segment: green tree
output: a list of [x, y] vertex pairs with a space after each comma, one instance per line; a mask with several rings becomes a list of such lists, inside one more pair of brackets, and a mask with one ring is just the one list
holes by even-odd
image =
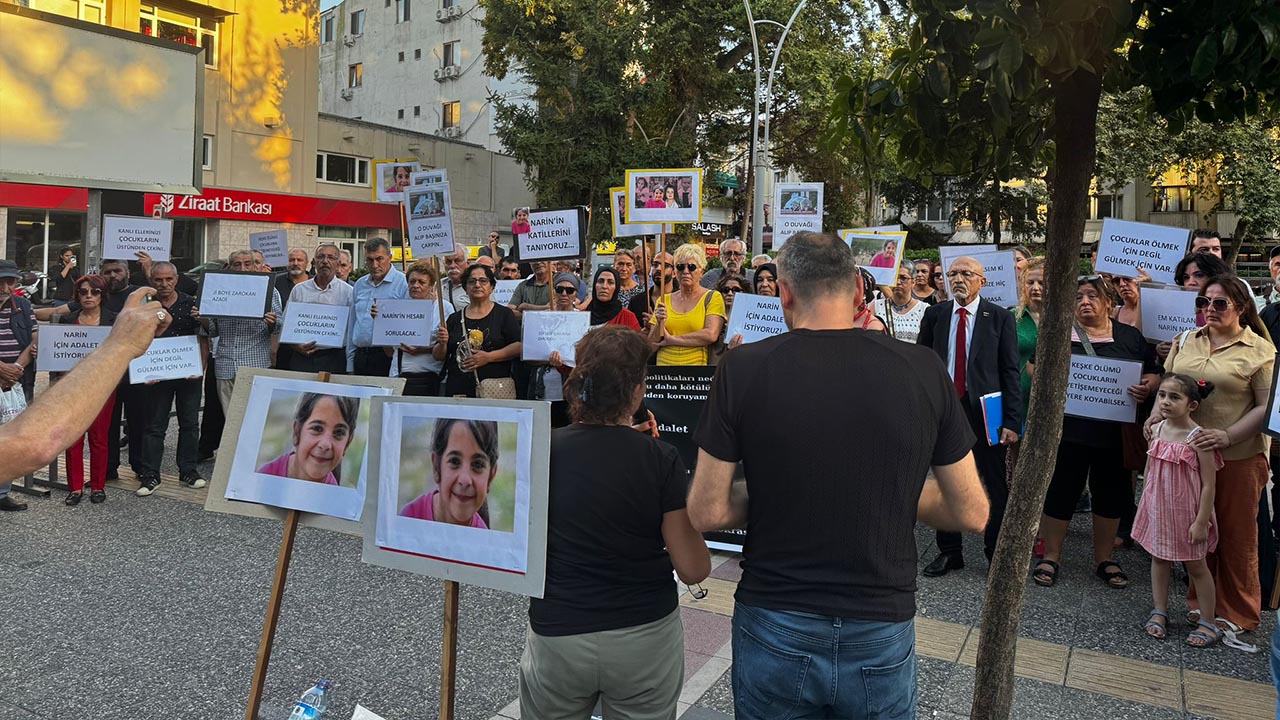
[[914, 22], [907, 46], [893, 53], [887, 77], [900, 100], [880, 103], [895, 119], [900, 161], [909, 174], [930, 174], [1007, 181], [1021, 168], [1046, 167], [1050, 201], [1047, 222], [1046, 310], [1041, 322], [1028, 420], [986, 595], [972, 711], [973, 718], [1009, 718], [1012, 700], [1014, 651], [1025, 583], [1026, 564], [1056, 456], [1065, 402], [1075, 277], [1095, 162], [1098, 111], [1104, 80], [1117, 89], [1146, 86], [1151, 92], [1151, 106], [1179, 133], [1192, 115], [1205, 122], [1242, 121], [1275, 95], [1280, 74], [1280, 11], [1271, 0], [1238, 0], [1229, 4], [1206, 0], [1027, 3], [1016, 0], [904, 0]]

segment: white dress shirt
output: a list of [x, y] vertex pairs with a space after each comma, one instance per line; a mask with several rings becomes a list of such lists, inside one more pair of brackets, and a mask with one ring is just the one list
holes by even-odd
[[947, 370], [953, 381], [956, 359], [958, 311], [962, 307], [967, 311], [966, 326], [965, 351], [966, 351], [965, 362], [966, 370], [968, 365], [968, 357], [971, 350], [975, 324], [977, 319], [980, 296], [975, 294], [969, 305], [961, 306], [953, 297], [953, 309], [951, 315], [951, 323], [948, 335], [948, 351]]

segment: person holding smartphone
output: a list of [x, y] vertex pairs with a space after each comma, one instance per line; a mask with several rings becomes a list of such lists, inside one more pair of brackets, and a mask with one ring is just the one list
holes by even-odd
[[67, 301], [74, 299], [73, 294], [76, 281], [82, 276], [75, 252], [72, 248], [65, 248], [60, 255], [60, 267], [54, 278], [55, 283], [54, 298], [58, 300]]

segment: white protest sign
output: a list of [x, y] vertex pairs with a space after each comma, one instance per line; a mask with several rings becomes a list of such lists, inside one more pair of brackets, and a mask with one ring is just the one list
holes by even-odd
[[54, 324], [40, 324], [37, 358], [37, 370], [44, 372], [61, 372], [70, 371], [86, 356], [94, 350], [105, 340], [111, 329], [109, 326], [89, 326]]
[[489, 299], [494, 303], [501, 305], [509, 305], [516, 289], [524, 281], [518, 279], [514, 280], [497, 280], [494, 290]]
[[905, 248], [905, 237], [901, 234], [855, 234], [841, 231], [843, 240], [849, 245], [856, 263], [872, 275], [877, 285], [892, 286], [896, 284], [897, 270], [900, 265]]
[[822, 232], [824, 183], [777, 183], [774, 188], [773, 237], [773, 249], [778, 249], [785, 245], [786, 240], [798, 232], [807, 231]]
[[130, 384], [142, 384], [147, 382], [190, 378], [203, 376], [203, 369], [198, 338], [194, 335], [153, 339], [145, 354], [129, 362]]
[[173, 220], [163, 218], [104, 215], [102, 221], [103, 254], [101, 259], [113, 259], [136, 260], [138, 252], [145, 252], [155, 261], [169, 261], [172, 238]]
[[402, 343], [411, 346], [429, 346], [433, 344], [432, 331], [440, 324], [437, 318], [437, 304], [435, 300], [383, 299], [375, 303], [379, 314], [373, 318], [371, 345], [396, 347]]
[[266, 273], [220, 272], [206, 272], [201, 279], [197, 302], [201, 317], [249, 318], [260, 319], [269, 311], [272, 291], [271, 275]]
[[407, 190], [404, 208], [410, 247], [415, 258], [450, 255], [454, 252], [454, 236], [451, 216], [449, 188], [447, 183], [413, 187]]
[[576, 343], [587, 333], [590, 327], [590, 312], [531, 311], [523, 313], [522, 344], [522, 359], [528, 361], [548, 361], [552, 351], [558, 351], [566, 365], [574, 365]]
[[659, 234], [664, 231], [662, 224], [645, 224], [641, 223], [629, 224], [625, 222], [626, 214], [626, 187], [610, 188], [612, 233], [615, 238], [624, 237], [630, 237]]
[[[1280, 438], [1280, 403], [1277, 403], [1276, 393], [1280, 393], [1280, 378], [1276, 374], [1280, 369], [1280, 361], [1273, 364], [1273, 373], [1267, 409], [1266, 420], [1262, 431], [1273, 438]], [[1277, 355], [1277, 360], [1280, 360], [1280, 355]]]
[[535, 210], [530, 213], [530, 232], [516, 236], [517, 255], [521, 261], [530, 262], [544, 260], [579, 258], [585, 256], [585, 245], [583, 238], [585, 211], [577, 208], [550, 210]]
[[977, 254], [998, 252], [998, 247], [994, 244], [975, 244], [973, 245], [943, 245], [938, 247], [941, 269], [944, 276], [949, 271], [951, 263], [958, 257], [971, 257]]
[[1140, 382], [1143, 367], [1141, 362], [1080, 355], [1072, 355], [1067, 390], [1065, 414], [1088, 419], [1132, 423], [1136, 416], [1136, 404], [1126, 391], [1129, 387]]
[[1197, 328], [1196, 319], [1195, 300], [1198, 294], [1196, 290], [1172, 286], [1165, 287], [1144, 283], [1139, 286], [1142, 330], [1146, 339], [1158, 342], [1170, 342], [1182, 331]]
[[339, 348], [344, 346], [350, 310], [350, 306], [306, 303], [291, 300], [286, 307], [280, 340], [281, 343], [302, 344], [314, 342], [321, 348]]
[[971, 257], [983, 266], [986, 283], [980, 291], [981, 297], [1001, 307], [1007, 308], [1016, 306], [1019, 301], [1015, 256], [1013, 251], [979, 253]]
[[416, 186], [441, 184], [447, 182], [447, 170], [442, 168], [413, 172], [410, 177], [411, 185]]
[[786, 326], [779, 298], [748, 294], [738, 294], [734, 300], [725, 334], [725, 339], [731, 339], [736, 335], [742, 335], [744, 345], [787, 332]]
[[286, 268], [288, 263], [288, 246], [287, 231], [283, 229], [249, 234], [250, 248], [262, 253], [267, 264], [274, 268]]
[[1189, 231], [1181, 228], [1107, 218], [1103, 222], [1094, 270], [1099, 273], [1108, 273], [1125, 277], [1137, 277], [1137, 268], [1145, 269], [1153, 281], [1173, 285], [1177, 263], [1187, 254]]

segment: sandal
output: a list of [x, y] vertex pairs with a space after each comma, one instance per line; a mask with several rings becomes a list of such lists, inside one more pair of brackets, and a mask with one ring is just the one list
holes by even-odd
[[83, 497], [82, 492], [70, 492], [64, 500], [65, 505], [74, 507], [80, 503]]
[[1059, 564], [1053, 560], [1042, 559], [1038, 561], [1033, 569], [1032, 576], [1033, 581], [1038, 585], [1044, 587], [1053, 587], [1056, 583], [1057, 576], [1060, 568]]
[[1187, 612], [1186, 617], [1187, 624], [1193, 627], [1197, 626], [1199, 623], [1202, 615], [1198, 609], [1192, 609]]
[[1111, 560], [1100, 562], [1095, 571], [1095, 574], [1106, 583], [1108, 587], [1115, 589], [1123, 589], [1128, 587], [1129, 583], [1129, 579], [1117, 563]]
[[[1150, 637], [1160, 640], [1166, 639], [1167, 634], [1167, 624], [1168, 617], [1167, 612], [1158, 610], [1152, 610], [1147, 621], [1144, 625], [1144, 629]], [[1163, 618], [1159, 621], [1155, 618]]]
[[1197, 629], [1191, 632], [1186, 639], [1186, 644], [1193, 647], [1202, 648], [1207, 648], [1217, 643], [1222, 637], [1222, 633], [1216, 624], [1207, 622], [1198, 622]]

